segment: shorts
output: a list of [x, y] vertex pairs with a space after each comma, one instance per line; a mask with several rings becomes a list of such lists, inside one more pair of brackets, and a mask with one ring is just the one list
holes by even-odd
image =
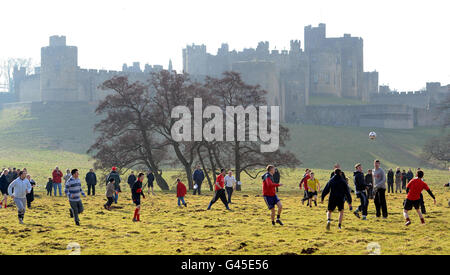
[[274, 196], [263, 196], [264, 199], [269, 210], [273, 209], [275, 206], [280, 200], [276, 195]]
[[337, 206], [338, 210], [338, 211], [342, 211], [344, 208], [344, 200], [342, 200], [330, 199], [328, 203], [328, 211], [334, 211], [336, 208]]
[[405, 199], [404, 204], [404, 210], [412, 210], [412, 208], [413, 206], [416, 210], [420, 208], [420, 201], [421, 203], [420, 199], [418, 200], [413, 200]]
[[150, 182], [149, 180], [148, 185], [149, 187], [153, 188], [153, 181]]
[[317, 196], [317, 191], [312, 192], [308, 191], [308, 198], [312, 198], [313, 196]]
[[136, 206], [139, 206], [141, 204], [140, 199], [140, 194], [139, 197], [134, 197], [132, 198], [134, 203], [135, 203]]

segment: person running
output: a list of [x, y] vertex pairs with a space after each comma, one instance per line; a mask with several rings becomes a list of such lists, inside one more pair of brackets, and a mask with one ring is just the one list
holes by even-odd
[[107, 201], [105, 205], [104, 203], [104, 208], [107, 210], [111, 210], [111, 206], [114, 200], [114, 194], [115, 190], [114, 179], [115, 178], [111, 177], [108, 182], [108, 183], [106, 187], [106, 194]]
[[317, 178], [316, 179], [313, 172], [311, 172], [310, 175], [310, 179], [307, 180], [308, 194], [308, 200], [309, 198], [308, 204], [310, 207], [311, 209], [312, 205], [312, 201], [314, 201], [315, 206], [317, 206], [317, 195], [319, 190], [320, 192], [320, 184]]
[[405, 170], [404, 169], [401, 175], [402, 185], [402, 190], [406, 190], [407, 178], [407, 174]]
[[133, 218], [133, 222], [140, 222], [141, 202], [140, 197], [142, 196], [145, 200], [145, 196], [144, 193], [142, 189], [142, 184], [145, 176], [144, 173], [139, 173], [136, 181], [133, 185], [131, 190], [132, 194], [132, 199], [136, 207]]
[[112, 167], [112, 170], [107, 177], [107, 179], [106, 183], [108, 183], [110, 178], [114, 178], [115, 188], [114, 199], [114, 203], [117, 204], [119, 195], [119, 192], [121, 192], [120, 184], [121, 180], [118, 172], [117, 171], [117, 167]]
[[368, 198], [369, 199], [374, 199], [373, 184], [373, 180], [372, 169], [368, 169], [365, 178], [365, 182], [367, 186]]
[[95, 173], [93, 169], [91, 168], [87, 174], [86, 173], [85, 179], [88, 189], [88, 196], [91, 195], [91, 189], [92, 191], [92, 196], [95, 196], [95, 187], [97, 183], [97, 178]]
[[[304, 191], [304, 196], [302, 199], [302, 205], [304, 205], [304, 202], [307, 201], [309, 202], [308, 193], [308, 187], [307, 182], [310, 178], [311, 169], [305, 169], [305, 173], [303, 176], [302, 180], [300, 181], [299, 186], [300, 190], [302, 189], [302, 185], [303, 185]], [[309, 206], [309, 205], [310, 204], [306, 205]]]
[[367, 188], [367, 184], [366, 184], [364, 175], [362, 171], [362, 166], [359, 162], [355, 166], [356, 171], [354, 173], [354, 181], [356, 193], [357, 198], [359, 198], [361, 203], [359, 207], [354, 211], [354, 215], [359, 218], [360, 218], [359, 212], [362, 212], [362, 220], [366, 220], [367, 218], [368, 201]]
[[397, 167], [395, 174], [395, 193], [400, 192], [398, 193], [402, 193], [401, 181], [402, 179], [402, 174], [399, 167]]
[[47, 195], [48, 196], [52, 196], [52, 192], [53, 184], [52, 178], [48, 178], [48, 181], [46, 185]]
[[[278, 224], [283, 225], [280, 219], [282, 210], [282, 204], [280, 200], [276, 194], [276, 188], [283, 185], [278, 183], [278, 184], [273, 182], [273, 176], [275, 172], [275, 167], [272, 165], [268, 165], [266, 168], [267, 172], [262, 176], [263, 184], [263, 197], [268, 208], [271, 212], [271, 217], [272, 225]], [[275, 222], [275, 204], [278, 207], [277, 218]]]
[[128, 185], [129, 183], [130, 189], [131, 189], [133, 185], [136, 181], [137, 179], [134, 173], [134, 171], [131, 171], [131, 173], [128, 178], [127, 181]]
[[8, 176], [9, 172], [8, 169], [4, 169], [1, 174], [0, 177], [0, 190], [3, 197], [0, 203], [0, 208], [7, 208], [8, 187], [9, 185]]
[[155, 195], [154, 191], [154, 187], [153, 183], [155, 179], [154, 175], [152, 171], [149, 171], [149, 173], [147, 175], [148, 184], [147, 182], [148, 188], [148, 192], [146, 193], [150, 194], [150, 192], [154, 195]]
[[335, 169], [334, 174], [335, 174], [329, 181], [326, 185], [322, 192], [321, 204], [329, 193], [330, 195], [328, 203], [327, 222], [326, 228], [330, 231], [331, 223], [331, 215], [337, 206], [339, 213], [339, 217], [338, 228], [341, 230], [344, 213], [344, 203], [346, 200], [349, 206], [350, 210], [352, 210], [352, 198], [347, 184], [344, 180], [342, 176], [342, 171], [339, 169]]
[[72, 169], [71, 172], [71, 176], [68, 180], [65, 185], [65, 189], [64, 191], [67, 196], [69, 200], [70, 207], [69, 212], [71, 218], [74, 218], [75, 223], [78, 227], [80, 224], [79, 215], [85, 210], [82, 203], [80, 193], [84, 197], [86, 197], [81, 185], [81, 181], [79, 178], [79, 174], [78, 169]]
[[408, 212], [410, 210], [414, 207], [420, 218], [422, 224], [424, 224], [425, 220], [420, 209], [420, 195], [425, 189], [433, 199], [436, 206], [436, 200], [431, 190], [428, 186], [423, 180], [424, 172], [419, 170], [416, 175], [417, 177], [413, 179], [407, 184], [406, 189], [407, 197], [404, 203], [404, 216], [406, 220], [405, 226], [411, 225], [411, 221], [409, 217]]
[[394, 192], [394, 173], [392, 169], [389, 169], [387, 175], [388, 192], [389, 193]]
[[58, 195], [57, 194], [57, 188], [59, 192], [59, 196], [62, 196], [62, 181], [63, 175], [62, 171], [60, 171], [58, 167], [55, 167], [55, 168], [52, 173], [52, 177], [54, 192], [54, 196]]
[[34, 200], [34, 187], [36, 186], [36, 182], [32, 179], [30, 174], [27, 174], [27, 178], [29, 181], [32, 188], [30, 192], [26, 194], [27, 204], [27, 208], [31, 208], [31, 204]]
[[226, 173], [224, 168], [221, 168], [220, 173], [216, 178], [215, 185], [215, 191], [213, 199], [211, 201], [208, 206], [207, 210], [210, 210], [212, 205], [219, 199], [222, 201], [225, 206], [227, 210], [231, 210], [228, 205], [227, 198], [226, 200], [225, 190], [224, 188], [225, 182], [224, 178]]
[[198, 195], [201, 195], [201, 189], [202, 183], [205, 177], [204, 172], [201, 170], [200, 165], [197, 165], [197, 167], [193, 174], [193, 180], [195, 185], [196, 183], [197, 187], [198, 188], [194, 188], [193, 195], [196, 195], [198, 192]]
[[177, 195], [178, 205], [180, 208], [182, 203], [185, 207], [187, 207], [187, 203], [185, 202], [184, 198], [187, 192], [186, 186], [183, 184], [179, 178], [177, 178]]
[[380, 217], [382, 211], [383, 218], [387, 218], [388, 216], [386, 198], [385, 193], [386, 195], [386, 176], [384, 171], [380, 166], [380, 161], [375, 159], [374, 164], [374, 168], [372, 172], [373, 176], [374, 186], [374, 194], [375, 192], [374, 202], [376, 209], [376, 217]]
[[8, 193], [14, 201], [18, 210], [18, 214], [19, 224], [23, 224], [24, 217], [26, 209], [26, 194], [30, 193], [32, 189], [31, 185], [29, 181], [26, 177], [26, 172], [22, 171], [18, 173], [18, 177], [14, 181], [9, 184], [8, 189]]
[[233, 192], [236, 188], [236, 180], [234, 176], [233, 177], [231, 169], [228, 173], [228, 175], [226, 175], [224, 179], [225, 181], [225, 187], [227, 194], [228, 200], [228, 204], [232, 204], [231, 199]]

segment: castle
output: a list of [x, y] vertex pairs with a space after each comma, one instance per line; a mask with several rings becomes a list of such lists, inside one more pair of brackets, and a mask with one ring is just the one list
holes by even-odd
[[[378, 86], [378, 72], [364, 72], [363, 63], [363, 39], [347, 34], [337, 38], [326, 38], [326, 24], [319, 24], [318, 27], [306, 26], [304, 30], [304, 50], [299, 40], [290, 40], [290, 50], [269, 50], [269, 42], [259, 42], [256, 48], [230, 51], [228, 44], [222, 44], [215, 55], [207, 53], [205, 45], [189, 45], [182, 50], [183, 64], [183, 72], [190, 74], [191, 78], [201, 81], [207, 76], [220, 77], [224, 71], [238, 71], [246, 83], [259, 85], [268, 92], [266, 99], [269, 105], [280, 106], [280, 119], [284, 122], [303, 123], [321, 125], [376, 127], [387, 128], [413, 128], [417, 126], [437, 125], [441, 122], [436, 117], [434, 106], [450, 94], [450, 85], [443, 86], [439, 83], [427, 82], [426, 91], [402, 93], [391, 91], [389, 86]], [[146, 64], [142, 71], [139, 62], [134, 62], [131, 67], [124, 64], [121, 71], [82, 69], [78, 66], [78, 51], [76, 46], [66, 46], [66, 36], [50, 36], [49, 45], [41, 48], [41, 66], [36, 68], [34, 74], [27, 75], [25, 68], [14, 67], [13, 77], [16, 102], [97, 102], [105, 97], [111, 91], [104, 91], [97, 88], [105, 81], [116, 75], [127, 75], [131, 81], [146, 81], [149, 73], [163, 70], [163, 66]], [[337, 98], [349, 98], [362, 103], [358, 105], [310, 105], [310, 96], [321, 96]], [[172, 64], [170, 60], [168, 69], [172, 71]]]
[[127, 75], [131, 81], [139, 80], [145, 83], [149, 73], [158, 71], [163, 69], [163, 66], [157, 65], [153, 66], [146, 64], [144, 70], [141, 70], [139, 62], [134, 62], [132, 66], [123, 65], [122, 71], [114, 71], [87, 69], [81, 69], [78, 65], [78, 49], [74, 46], [66, 46], [66, 36], [51, 36], [49, 40], [49, 45], [41, 48], [41, 66], [36, 68], [34, 74], [27, 76], [25, 68], [21, 68], [15, 67], [13, 72], [14, 90], [18, 101], [23, 102], [71, 102], [75, 101], [90, 102], [95, 102], [100, 100], [108, 94], [108, 91], [103, 91], [98, 88], [102, 83], [116, 75]]

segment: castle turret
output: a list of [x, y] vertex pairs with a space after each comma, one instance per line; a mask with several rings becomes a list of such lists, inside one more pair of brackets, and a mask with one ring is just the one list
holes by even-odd
[[66, 36], [51, 36], [49, 40], [49, 46], [41, 48], [41, 65], [40, 84], [43, 101], [75, 101], [80, 100], [79, 98], [77, 76], [78, 67], [77, 60], [77, 47], [66, 45]]

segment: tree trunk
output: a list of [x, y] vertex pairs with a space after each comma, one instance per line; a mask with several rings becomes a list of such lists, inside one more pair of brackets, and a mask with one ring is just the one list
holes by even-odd
[[188, 186], [189, 190], [192, 190], [193, 188], [192, 169], [191, 171], [192, 166], [192, 162], [188, 162], [181, 151], [179, 147], [178, 143], [172, 143], [173, 147], [178, 158], [182, 164], [184, 166], [187, 177], [188, 182]]
[[202, 166], [203, 170], [208, 182], [209, 188], [210, 186], [210, 191], [213, 191], [213, 188], [210, 177], [209, 176], [208, 171], [205, 165], [204, 160], [202, 156], [200, 151], [201, 147], [200, 145], [198, 148], [197, 146], [197, 152], [199, 160]]
[[[234, 147], [235, 154], [235, 158], [236, 182], [239, 182], [240, 180], [241, 169], [240, 160], [239, 142], [240, 141], [235, 141], [235, 149]], [[241, 185], [237, 184], [236, 185], [236, 191], [241, 191]]]
[[216, 169], [217, 171], [216, 166], [214, 160], [214, 158], [210, 148], [208, 147], [209, 160], [210, 160], [212, 171], [213, 186], [215, 185], [216, 177]]
[[166, 181], [162, 176], [162, 172], [160, 173], [156, 172], [154, 173], [155, 179], [157, 184], [162, 190], [167, 191], [169, 190], [169, 187]]

